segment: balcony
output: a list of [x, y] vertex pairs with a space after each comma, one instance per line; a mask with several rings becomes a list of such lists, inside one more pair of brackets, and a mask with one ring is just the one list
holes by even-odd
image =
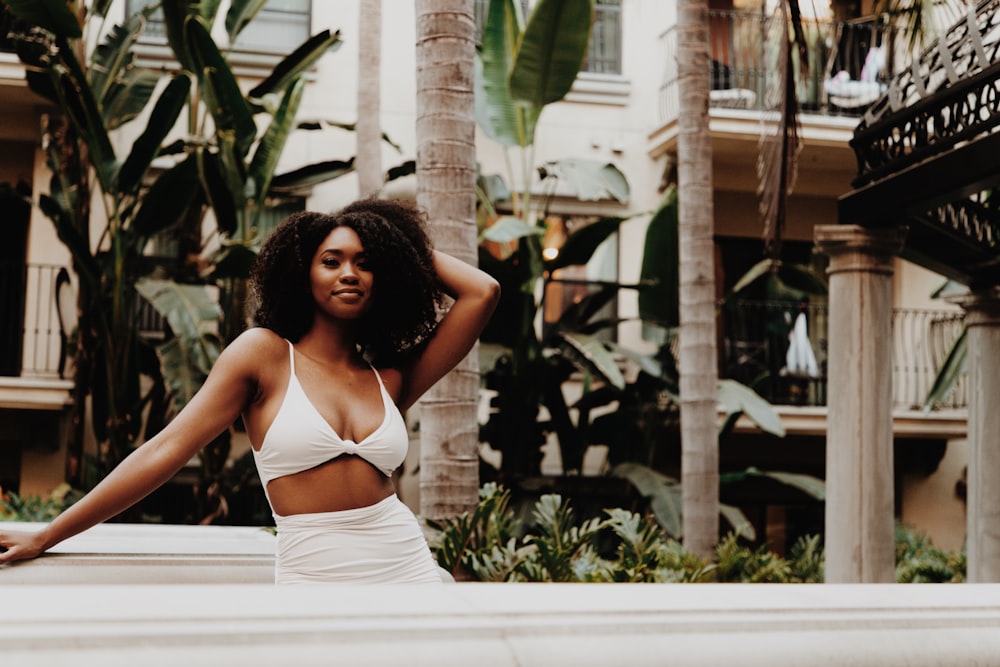
[[[871, 17], [854, 21], [803, 19], [803, 28], [808, 46], [808, 67], [796, 86], [800, 112], [800, 134], [804, 144], [796, 193], [838, 196], [845, 192], [856, 171], [856, 160], [847, 143], [865, 110], [884, 91], [889, 72], [883, 46], [892, 38], [883, 22]], [[779, 27], [774, 17], [757, 13], [733, 11], [710, 11], [710, 123], [715, 161], [753, 164], [757, 154], [762, 118], [770, 106], [766, 103], [767, 85], [773, 81], [773, 50], [766, 46], [765, 38]], [[649, 153], [654, 157], [676, 150], [679, 106], [676, 28], [671, 27], [659, 37], [659, 56], [664, 66], [658, 97], [657, 129], [650, 135]], [[798, 54], [793, 52], [793, 65], [798, 66]], [[730, 189], [742, 189], [737, 183]]]
[[[827, 396], [826, 378], [828, 314], [826, 304], [800, 304], [788, 302], [740, 300], [724, 304], [720, 311], [720, 377], [736, 380], [753, 388], [778, 409], [793, 430], [824, 432], [825, 426], [811, 421], [825, 420]], [[950, 310], [894, 309], [892, 317], [892, 364], [893, 410], [896, 416], [895, 432], [899, 435], [926, 435], [937, 430], [942, 436], [963, 436], [968, 399], [965, 377], [960, 381], [947, 399], [932, 412], [924, 412], [923, 405], [940, 367], [964, 326], [962, 313]], [[788, 350], [791, 344], [791, 331], [800, 313], [806, 322], [808, 344], [816, 363], [815, 374], [789, 368]], [[806, 418], [796, 426], [796, 417]]]

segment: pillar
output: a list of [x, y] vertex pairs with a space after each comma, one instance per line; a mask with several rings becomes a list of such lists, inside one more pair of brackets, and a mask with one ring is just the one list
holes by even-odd
[[825, 530], [825, 580], [829, 583], [890, 583], [895, 581], [894, 546], [894, 496], [891, 347], [893, 258], [902, 248], [906, 232], [898, 228], [870, 229], [852, 225], [824, 225], [815, 227], [815, 239], [820, 250], [829, 256], [829, 307]]
[[1000, 313], [1000, 294], [995, 290], [986, 290], [957, 300], [966, 312], [968, 387], [967, 570], [967, 580], [971, 583], [1000, 583], [1000, 483], [1000, 412], [995, 404], [1000, 394]]

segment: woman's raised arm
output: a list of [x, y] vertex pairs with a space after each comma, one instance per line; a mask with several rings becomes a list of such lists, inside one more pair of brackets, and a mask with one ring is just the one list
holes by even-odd
[[434, 384], [457, 365], [470, 351], [488, 322], [496, 307], [500, 294], [500, 287], [497, 281], [485, 272], [458, 259], [434, 250], [434, 266], [444, 290], [455, 302], [438, 324], [433, 335], [417, 358], [404, 372], [403, 392], [397, 403], [401, 410], [409, 408]]
[[137, 502], [167, 481], [203, 447], [234, 422], [242, 409], [253, 397], [256, 385], [256, 350], [260, 347], [261, 337], [256, 334], [248, 336], [247, 332], [225, 349], [216, 362], [205, 384], [182, 411], [158, 434], [136, 449], [88, 494], [57, 517], [44, 529], [35, 533], [19, 533], [0, 531], [0, 565], [34, 557], [62, 541], [118, 514]]

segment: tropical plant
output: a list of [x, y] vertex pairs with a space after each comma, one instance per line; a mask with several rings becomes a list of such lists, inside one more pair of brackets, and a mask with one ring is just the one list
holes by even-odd
[[935, 547], [925, 533], [897, 521], [895, 529], [895, 577], [897, 583], [960, 583], [965, 581], [967, 564], [965, 551], [947, 552]]
[[48, 522], [60, 514], [77, 499], [77, 495], [68, 484], [62, 484], [57, 487], [47, 496], [31, 495], [23, 496], [13, 492], [5, 492], [0, 488], [0, 521], [44, 522]]
[[[244, 95], [224, 53], [212, 38], [220, 3], [174, 2], [162, 4], [163, 22], [177, 69], [154, 71], [137, 65], [131, 52], [156, 4], [151, 4], [111, 30], [89, 54], [89, 34], [106, 21], [111, 2], [13, 1], [5, 3], [22, 25], [15, 36], [31, 89], [53, 102], [62, 115], [49, 115], [43, 142], [52, 176], [48, 193], [38, 196], [39, 207], [54, 222], [60, 239], [70, 251], [79, 280], [75, 391], [77, 410], [88, 404], [98, 448], [91, 473], [76, 481], [88, 486], [96, 482], [148, 434], [153, 432], [196, 391], [222, 346], [243, 328], [243, 279], [253, 258], [261, 217], [275, 188], [290, 188], [331, 178], [351, 170], [351, 161], [334, 161], [276, 175], [277, 160], [294, 125], [308, 67], [340, 42], [338, 34], [323, 30], [288, 56], [260, 83]], [[157, 295], [152, 303], [170, 322], [176, 337], [158, 349], [159, 361], [143, 343], [137, 328], [138, 292]], [[203, 453], [202, 516], [212, 517], [224, 510], [224, 501], [214, 491], [229, 450], [227, 433]], [[178, 265], [154, 267], [142, 259], [143, 248], [151, 238], [168, 232], [181, 240]], [[225, 37], [233, 42], [265, 3], [255, 0], [233, 0], [225, 17]], [[130, 146], [111, 141], [111, 131], [137, 119], [151, 105], [147, 122]], [[218, 253], [207, 257], [200, 242], [209, 209], [217, 231]], [[155, 269], [176, 280], [136, 289], [137, 283]], [[72, 449], [82, 459], [84, 433], [78, 429]], [[104, 210], [91, 212], [91, 191], [96, 189]], [[210, 306], [206, 288], [220, 289], [219, 305]], [[174, 161], [165, 171], [153, 170], [153, 159]], [[145, 393], [140, 392], [142, 374], [153, 379]], [[167, 137], [178, 130], [183, 137], [167, 144]], [[199, 283], [199, 288], [182, 287], [176, 282]], [[256, 117], [266, 118], [259, 131]], [[186, 123], [177, 123], [186, 108]]]

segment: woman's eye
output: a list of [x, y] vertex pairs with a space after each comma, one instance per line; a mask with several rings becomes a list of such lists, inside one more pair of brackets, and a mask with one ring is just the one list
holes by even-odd
[[322, 262], [323, 265], [329, 267], [334, 267], [339, 266], [339, 262], [337, 260], [333, 259], [324, 259]]

